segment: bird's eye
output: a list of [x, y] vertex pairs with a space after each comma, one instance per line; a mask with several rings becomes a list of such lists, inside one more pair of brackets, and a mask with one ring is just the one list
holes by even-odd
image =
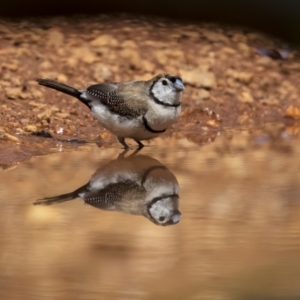
[[166, 80], [162, 80], [162, 84], [166, 86], [168, 84]]
[[165, 217], [161, 217], [160, 216], [159, 221], [163, 222], [165, 219]]
[[175, 77], [171, 77], [170, 80], [172, 83], [175, 83], [176, 79]]

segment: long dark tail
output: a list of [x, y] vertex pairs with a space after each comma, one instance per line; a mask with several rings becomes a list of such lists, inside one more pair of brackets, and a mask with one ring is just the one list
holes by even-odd
[[81, 92], [77, 89], [68, 85], [61, 83], [58, 82], [54, 80], [48, 79], [37, 79], [37, 81], [40, 85], [48, 87], [59, 91], [64, 93], [75, 97], [79, 99], [80, 101], [79, 97], [81, 94]]
[[72, 192], [56, 196], [52, 197], [49, 197], [41, 199], [36, 200], [33, 204], [36, 205], [50, 205], [64, 202], [69, 201], [74, 199], [79, 198], [79, 194], [85, 191], [88, 185], [89, 184], [87, 184]]

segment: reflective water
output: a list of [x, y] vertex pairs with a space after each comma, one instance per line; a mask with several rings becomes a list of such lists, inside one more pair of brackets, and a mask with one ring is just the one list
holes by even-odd
[[[0, 299], [202, 299], [300, 299], [300, 140], [285, 130], [280, 131], [223, 133], [212, 143], [200, 147], [186, 140], [157, 140], [137, 154], [130, 157], [131, 152], [119, 157], [121, 151], [117, 144], [114, 149], [101, 150], [94, 146], [84, 146], [76, 151], [33, 158], [11, 170], [0, 170]], [[54, 205], [34, 205], [34, 203], [50, 204]], [[168, 224], [173, 226], [156, 226]]]
[[138, 155], [134, 152], [125, 158], [125, 152], [120, 154], [117, 159], [111, 161], [105, 165], [98, 168], [96, 172], [93, 174], [88, 183], [72, 192], [37, 200], [34, 205], [50, 205], [80, 198], [84, 199], [85, 203], [97, 208], [112, 211], [119, 211], [134, 215], [143, 215], [157, 225], [170, 225], [177, 224], [181, 218], [181, 214], [178, 209], [179, 188], [178, 183], [174, 175], [163, 165], [159, 161], [144, 155]]

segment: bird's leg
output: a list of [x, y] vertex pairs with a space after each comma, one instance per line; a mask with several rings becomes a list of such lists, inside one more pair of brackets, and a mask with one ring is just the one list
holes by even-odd
[[131, 157], [135, 156], [137, 154], [141, 151], [142, 148], [138, 147], [135, 151], [128, 156], [128, 158]]
[[129, 151], [129, 147], [128, 149], [124, 149], [118, 156], [117, 159], [124, 159], [125, 158], [125, 154]]
[[129, 150], [130, 149], [128, 145], [126, 144], [125, 139], [124, 137], [118, 137], [119, 142], [123, 145], [125, 150]]
[[142, 149], [144, 146], [144, 144], [140, 141], [139, 140], [135, 140], [135, 141], [138, 145], [138, 149]]

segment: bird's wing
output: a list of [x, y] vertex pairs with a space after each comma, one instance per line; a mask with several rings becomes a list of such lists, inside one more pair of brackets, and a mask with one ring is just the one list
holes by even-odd
[[100, 190], [90, 191], [86, 193], [84, 199], [87, 204], [103, 209], [113, 209], [116, 203], [121, 201], [125, 198], [132, 193], [140, 193], [145, 191], [144, 187], [142, 187], [135, 182], [130, 180], [126, 180], [126, 181], [114, 183], [108, 185], [104, 188]]
[[[144, 110], [137, 105], [132, 105], [133, 102], [128, 98], [126, 90], [124, 94], [124, 89], [117, 83], [104, 83], [92, 85], [87, 88], [87, 93], [93, 96], [92, 104], [97, 105], [96, 101], [99, 101], [107, 106], [111, 112], [129, 118], [135, 118], [143, 114], [144, 114]], [[126, 97], [126, 102], [125, 100]]]

